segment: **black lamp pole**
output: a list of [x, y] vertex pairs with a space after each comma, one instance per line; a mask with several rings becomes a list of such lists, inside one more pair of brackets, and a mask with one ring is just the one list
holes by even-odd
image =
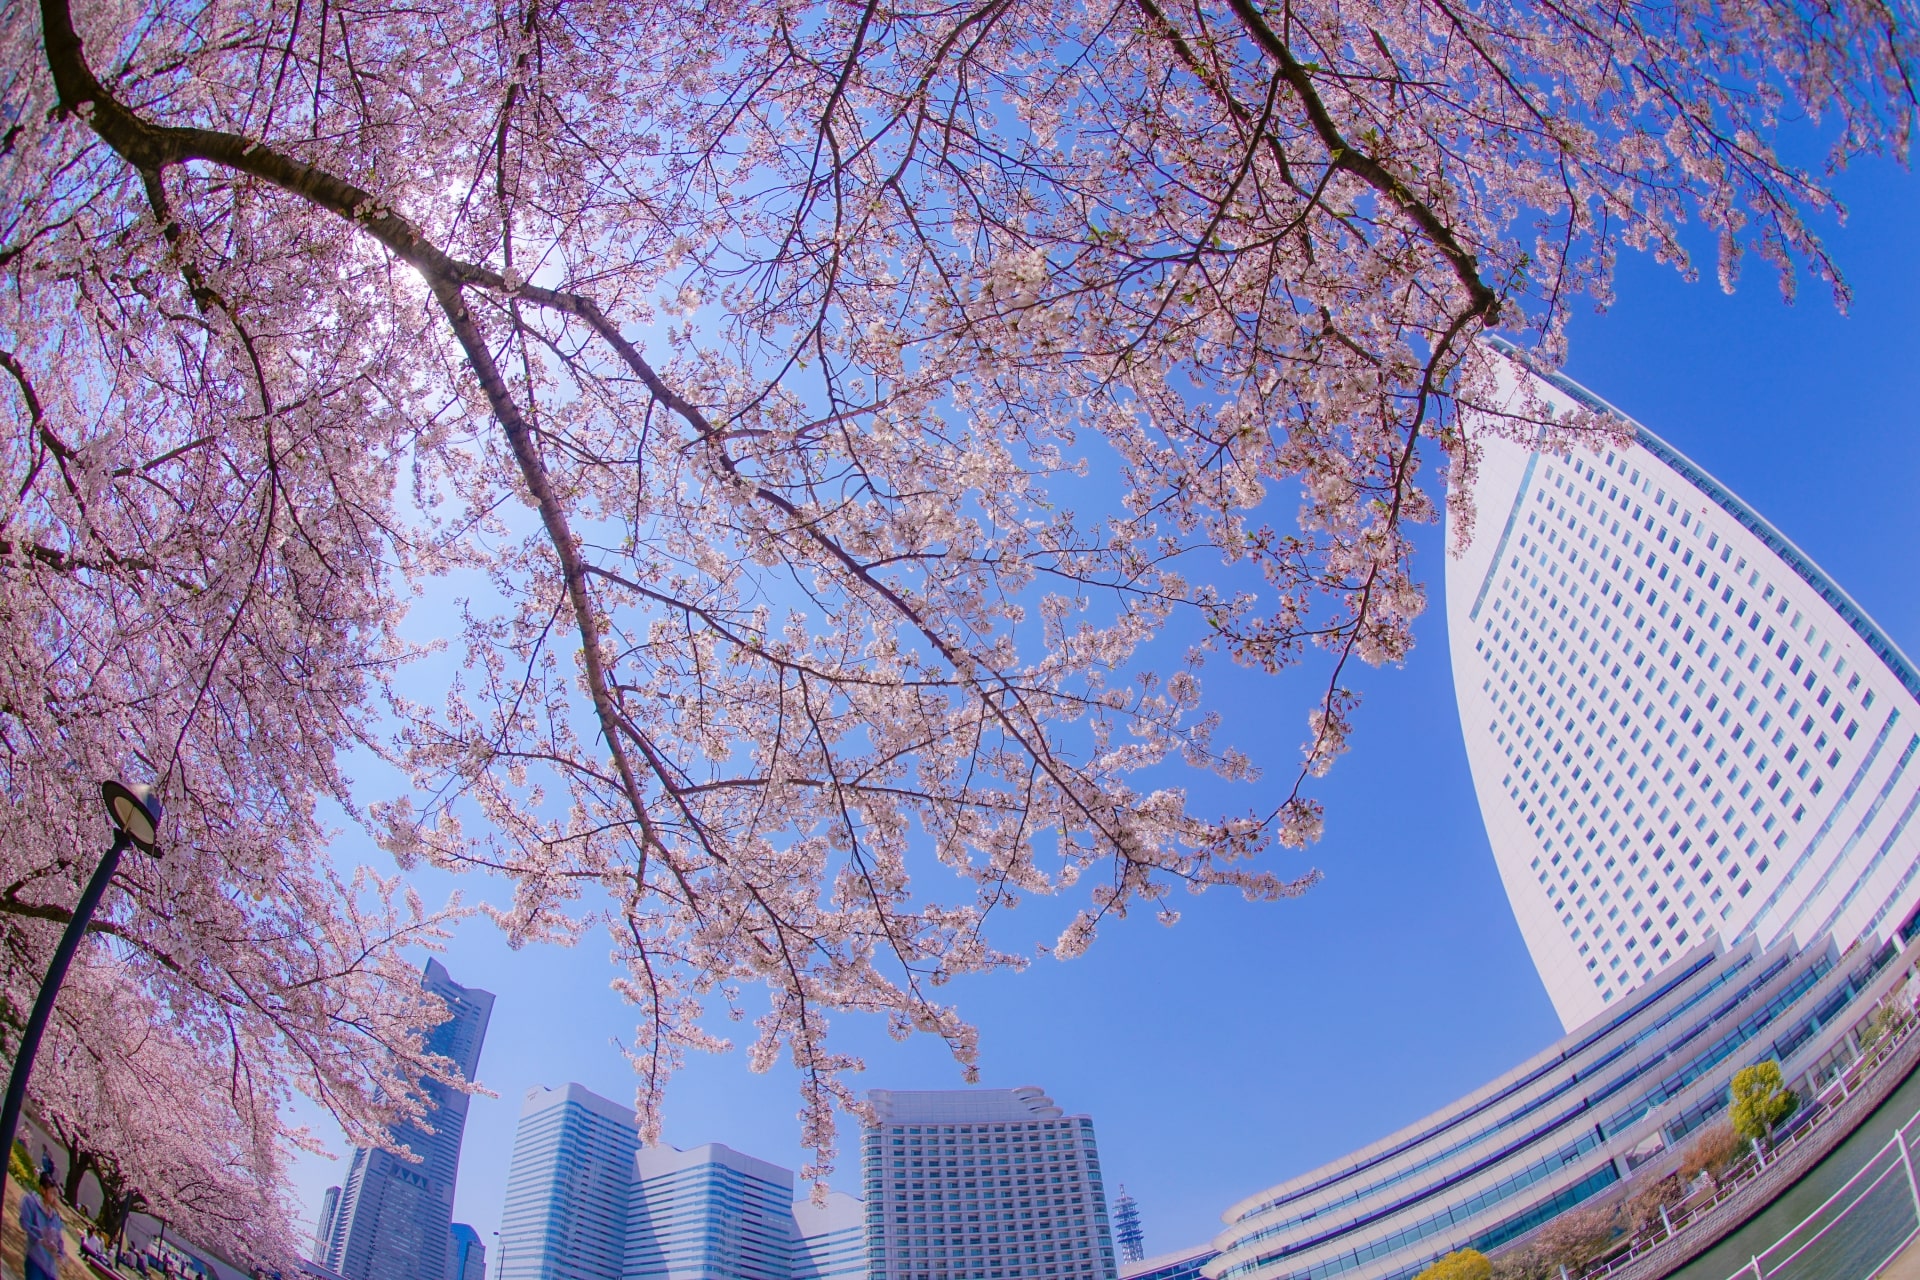
[[[89, 881], [62, 936], [22, 1034], [9, 1078], [4, 1104], [0, 1109], [0, 1149], [10, 1161], [33, 1061], [65, 975], [94, 914], [115, 873], [122, 853], [132, 843], [157, 858], [157, 829], [163, 808], [149, 787], [129, 788], [113, 780], [102, 784], [103, 799], [115, 828], [115, 838]], [[4, 1209], [5, 1178], [0, 1176], [0, 1212]]]

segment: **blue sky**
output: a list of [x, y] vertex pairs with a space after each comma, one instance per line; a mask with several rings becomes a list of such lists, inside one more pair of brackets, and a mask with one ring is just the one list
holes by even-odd
[[[1094, 1117], [1111, 1193], [1121, 1183], [1139, 1200], [1150, 1254], [1206, 1241], [1231, 1202], [1382, 1136], [1497, 1075], [1556, 1039], [1560, 1030], [1512, 920], [1485, 842], [1456, 721], [1440, 595], [1445, 570], [1438, 528], [1428, 531], [1419, 570], [1434, 596], [1406, 666], [1366, 674], [1355, 745], [1318, 792], [1328, 806], [1327, 836], [1309, 855], [1326, 880], [1301, 900], [1255, 907], [1221, 893], [1182, 902], [1183, 922], [1168, 930], [1144, 915], [1108, 929], [1085, 958], [969, 982], [954, 993], [982, 1031], [982, 1084], [1040, 1084], [1068, 1111]], [[1839, 317], [1817, 285], [1789, 308], [1757, 262], [1731, 298], [1706, 279], [1691, 285], [1642, 257], [1623, 260], [1613, 309], [1577, 320], [1568, 371], [1713, 471], [1823, 565], [1910, 654], [1920, 653], [1920, 492], [1920, 179], [1877, 164], [1841, 184], [1853, 216], [1829, 239], [1857, 296], [1850, 315]], [[510, 952], [488, 923], [465, 925], [442, 958], [457, 978], [498, 994], [479, 1075], [496, 1096], [472, 1101], [455, 1212], [489, 1243], [498, 1224], [520, 1096], [531, 1086], [576, 1080], [614, 1099], [630, 1099], [633, 1082], [615, 1041], [631, 1033], [632, 1014], [609, 990], [606, 945], [592, 937], [574, 949]], [[692, 1061], [669, 1095], [665, 1137], [678, 1146], [716, 1140], [796, 1169], [802, 1162], [793, 1076], [782, 1068], [756, 1077], [739, 1054]], [[1209, 700], [1227, 714], [1224, 734], [1280, 778], [1298, 754], [1304, 686], [1215, 665], [1207, 669]], [[875, 1026], [844, 1020], [841, 1043], [866, 1057], [865, 1087], [957, 1087], [959, 1071], [933, 1042], [893, 1043]], [[297, 1183], [309, 1218], [346, 1162], [302, 1158]], [[836, 1185], [852, 1191], [857, 1176], [850, 1133]], [[458, 885], [470, 897], [501, 892], [469, 877]], [[1051, 905], [1021, 922], [1044, 936]]]

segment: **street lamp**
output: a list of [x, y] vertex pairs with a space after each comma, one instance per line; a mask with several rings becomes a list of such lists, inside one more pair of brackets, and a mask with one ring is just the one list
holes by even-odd
[[[162, 804], [149, 785], [129, 787], [111, 779], [101, 784], [102, 799], [115, 830], [114, 840], [86, 886], [59, 943], [18, 1044], [0, 1117], [0, 1149], [10, 1161], [32, 1063], [67, 969], [116, 870], [120, 857], [130, 843], [153, 857], [160, 856], [157, 847], [158, 827], [163, 814]], [[0, 1210], [4, 1207], [5, 1178], [0, 1176]]]

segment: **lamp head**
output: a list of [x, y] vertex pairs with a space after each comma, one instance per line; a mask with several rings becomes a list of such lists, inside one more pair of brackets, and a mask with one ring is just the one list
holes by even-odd
[[158, 830], [164, 812], [163, 805], [151, 786], [144, 784], [129, 787], [117, 781], [110, 780], [102, 783], [102, 797], [114, 827], [149, 855], [158, 856], [157, 844]]

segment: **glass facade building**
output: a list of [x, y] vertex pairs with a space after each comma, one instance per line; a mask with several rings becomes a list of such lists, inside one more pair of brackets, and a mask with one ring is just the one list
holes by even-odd
[[1118, 1280], [1094, 1128], [1089, 1116], [1067, 1116], [1038, 1088], [1007, 1090], [871, 1091], [874, 1124], [863, 1132], [863, 1165], [867, 1206], [868, 1270], [873, 1280]]
[[1750, 939], [1733, 947], [1704, 942], [1613, 1010], [1478, 1091], [1358, 1152], [1245, 1200], [1228, 1211], [1217, 1257], [1204, 1268], [1211, 1280], [1318, 1280], [1339, 1275], [1365, 1280], [1410, 1276], [1442, 1254], [1467, 1246], [1486, 1252], [1514, 1240], [1569, 1209], [1609, 1191], [1644, 1167], [1666, 1171], [1687, 1135], [1724, 1113], [1731, 1075], [1751, 1062], [1775, 1057], [1792, 1080], [1848, 1051], [1848, 1013], [1887, 992], [1903, 968], [1885, 948], [1842, 955], [1830, 944], [1802, 950], [1786, 944], [1766, 952]]
[[790, 1280], [867, 1280], [867, 1249], [865, 1204], [857, 1198], [832, 1192], [824, 1205], [815, 1205], [810, 1198], [802, 1197], [793, 1205], [796, 1232]]
[[619, 1280], [623, 1273], [634, 1158], [639, 1146], [633, 1109], [594, 1094], [576, 1083], [555, 1089], [535, 1087], [525, 1094], [516, 1131], [501, 1222], [499, 1280]]
[[641, 1148], [635, 1158], [625, 1256], [625, 1280], [847, 1280], [864, 1273], [864, 1210], [859, 1200], [841, 1193], [828, 1193], [823, 1204], [794, 1203], [794, 1174], [781, 1167], [743, 1154], [721, 1144], [708, 1144], [682, 1151], [666, 1145]]
[[455, 1222], [451, 1227], [450, 1252], [448, 1271], [449, 1280], [486, 1280], [486, 1250], [474, 1228], [468, 1224]]
[[1217, 1254], [1213, 1248], [1205, 1247], [1146, 1257], [1138, 1261], [1122, 1262], [1119, 1271], [1119, 1280], [1203, 1280], [1204, 1268]]
[[[419, 1159], [416, 1163], [384, 1150], [355, 1149], [347, 1178], [338, 1195], [328, 1194], [315, 1262], [349, 1280], [448, 1280], [453, 1202], [469, 1095], [432, 1082], [423, 1085], [431, 1104], [426, 1127], [404, 1126], [394, 1135]], [[451, 1060], [464, 1078], [473, 1080], [494, 1002], [492, 993], [458, 984], [437, 960], [428, 960], [422, 985], [445, 1002], [451, 1016], [427, 1037], [426, 1048]]]
[[632, 1109], [571, 1083], [560, 1089], [534, 1088], [525, 1097], [515, 1141], [500, 1238], [499, 1280], [865, 1280], [865, 1213], [858, 1199], [832, 1192], [821, 1204], [795, 1203], [792, 1172], [714, 1143], [682, 1151], [669, 1146], [642, 1147]]
[[[1723, 1113], [1733, 1072], [1775, 1058], [1789, 1079], [1818, 1077], [1850, 1052], [1847, 1030], [1920, 956], [1911, 922], [1920, 893], [1920, 832], [1908, 824], [1920, 802], [1920, 677], [1881, 630], [1799, 550], [1703, 470], [1637, 424], [1631, 446], [1566, 455], [1487, 438], [1472, 492], [1478, 523], [1470, 548], [1447, 564], [1448, 639], [1469, 762], [1495, 858], [1525, 941], [1568, 1034], [1556, 1044], [1473, 1094], [1360, 1151], [1235, 1204], [1204, 1273], [1211, 1280], [1403, 1280], [1454, 1248], [1495, 1249], [1642, 1173], [1665, 1174], [1689, 1134]], [[1559, 408], [1608, 406], [1565, 377], [1538, 378], [1511, 361], [1508, 388]]]

